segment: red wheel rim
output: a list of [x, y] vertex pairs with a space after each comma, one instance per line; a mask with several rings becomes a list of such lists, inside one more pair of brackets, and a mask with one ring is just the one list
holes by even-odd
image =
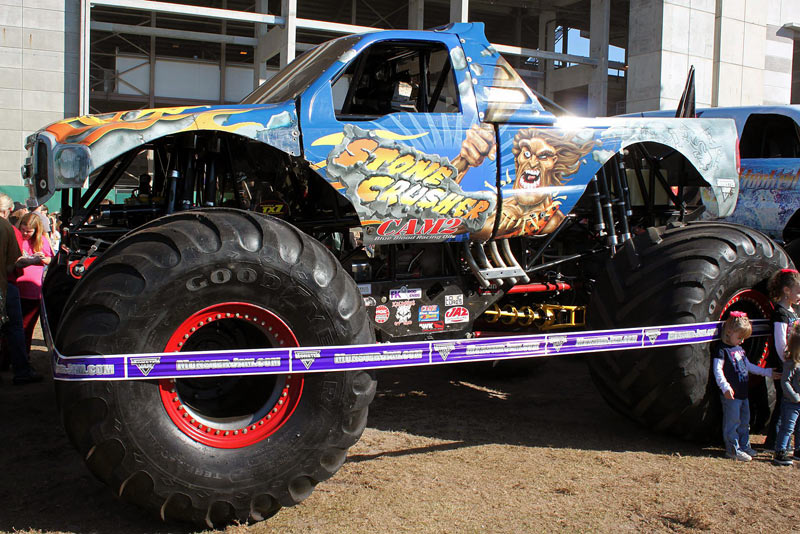
[[[721, 311], [718, 319], [722, 320], [726, 319], [731, 311], [745, 311], [750, 319], [769, 319], [773, 308], [772, 304], [765, 294], [757, 290], [751, 289], [744, 289], [734, 294]], [[769, 353], [769, 342], [766, 340], [753, 339], [750, 343], [750, 347], [745, 347], [748, 358], [757, 365], [764, 367]]]
[[[226, 377], [191, 379], [166, 379], [159, 382], [162, 403], [169, 417], [181, 432], [196, 441], [217, 448], [242, 448], [261, 441], [274, 433], [290, 419], [301, 398], [303, 386], [302, 375], [274, 375], [270, 376]], [[244, 339], [259, 346], [298, 346], [298, 342], [293, 332], [285, 322], [268, 310], [249, 303], [234, 302], [218, 304], [198, 311], [181, 323], [167, 342], [164, 352], [179, 352], [183, 350], [216, 350], [243, 348], [235, 342]], [[231, 408], [230, 403], [237, 405], [246, 404], [250, 409]]]

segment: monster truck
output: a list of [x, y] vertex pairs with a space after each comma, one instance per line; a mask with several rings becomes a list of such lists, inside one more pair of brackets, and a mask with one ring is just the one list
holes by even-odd
[[[724, 215], [734, 210], [738, 186], [734, 121], [697, 119], [558, 119], [544, 110], [518, 75], [485, 39], [482, 24], [454, 24], [429, 32], [383, 31], [339, 38], [312, 49], [236, 105], [156, 108], [60, 120], [29, 137], [23, 174], [34, 206], [62, 191], [63, 246], [44, 279], [43, 316], [64, 427], [91, 471], [119, 496], [163, 517], [209, 525], [262, 519], [309, 496], [316, 483], [334, 474], [362, 432], [376, 387], [374, 368], [588, 352], [593, 377], [605, 398], [622, 413], [653, 428], [687, 437], [716, 433], [719, 407], [710, 373], [709, 344], [718, 321], [735, 308], [763, 318], [770, 308], [760, 288], [766, 275], [790, 263], [779, 247], [759, 232], [731, 224], [687, 222], [696, 211], [684, 189], [706, 188]], [[129, 199], [108, 205], [107, 196], [128, 187]], [[762, 360], [764, 343], [754, 341], [750, 357]]]

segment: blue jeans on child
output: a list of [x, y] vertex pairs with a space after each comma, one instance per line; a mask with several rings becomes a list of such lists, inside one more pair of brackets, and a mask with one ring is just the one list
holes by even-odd
[[735, 454], [737, 451], [750, 449], [749, 428], [750, 414], [749, 401], [746, 399], [728, 399], [722, 396], [723, 419], [722, 430], [724, 443], [728, 452]]
[[789, 402], [784, 397], [781, 406], [780, 426], [776, 437], [775, 448], [776, 451], [783, 451], [788, 449], [790, 438], [795, 429], [796, 424], [800, 413], [800, 403]]

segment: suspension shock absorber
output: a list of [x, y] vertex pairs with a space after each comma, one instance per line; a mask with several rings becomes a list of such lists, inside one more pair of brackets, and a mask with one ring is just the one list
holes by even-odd
[[591, 178], [588, 185], [590, 199], [591, 197], [594, 213], [594, 220], [595, 218], [594, 230], [601, 236], [605, 235], [605, 225], [604, 223], [602, 206], [600, 200], [600, 194], [598, 190], [597, 179], [596, 175]]
[[629, 218], [632, 214], [629, 202], [629, 193], [627, 181], [624, 176], [625, 169], [622, 159], [619, 155], [615, 155], [611, 167], [611, 171], [614, 182], [615, 195], [614, 202], [617, 209], [619, 223], [620, 225], [621, 242], [625, 242], [629, 240], [631, 236], [629, 226]]
[[612, 248], [618, 245], [618, 241], [612, 207], [612, 198], [607, 175], [605, 165], [599, 169], [597, 176], [599, 177], [598, 184], [599, 186], [604, 219], [607, 225], [607, 235], [606, 242]]

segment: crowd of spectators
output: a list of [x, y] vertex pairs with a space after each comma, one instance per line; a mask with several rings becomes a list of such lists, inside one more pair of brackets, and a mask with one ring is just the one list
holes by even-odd
[[23, 204], [14, 201], [6, 194], [0, 192], [0, 261], [5, 265], [0, 270], [0, 337], [0, 370], [13, 369], [13, 383], [18, 386], [42, 381], [42, 375], [30, 365], [30, 353], [34, 329], [39, 319], [42, 276], [59, 246], [59, 231], [57, 218], [49, 214], [45, 205], [29, 211]]

